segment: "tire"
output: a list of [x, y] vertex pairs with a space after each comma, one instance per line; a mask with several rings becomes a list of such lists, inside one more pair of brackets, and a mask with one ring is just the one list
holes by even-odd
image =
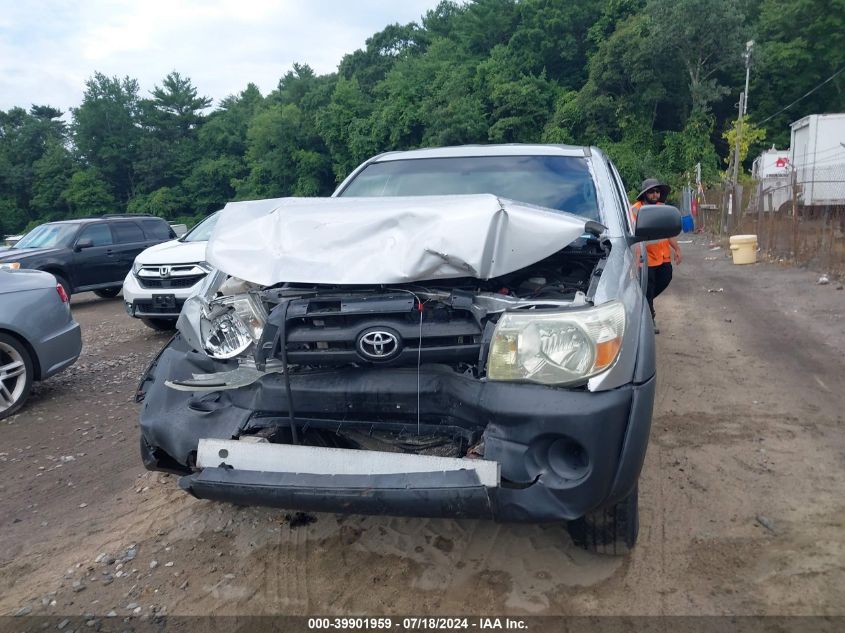
[[116, 297], [122, 288], [119, 287], [114, 287], [110, 288], [100, 289], [93, 291], [96, 296], [107, 299]]
[[141, 318], [142, 322], [147, 326], [156, 331], [173, 331], [176, 327], [176, 319], [158, 318]]
[[631, 552], [637, 540], [639, 524], [638, 499], [638, 491], [636, 487], [627, 497], [610, 507], [599, 509], [568, 523], [567, 527], [574, 544], [593, 553], [609, 555], [625, 555]]
[[71, 287], [67, 280], [61, 275], [56, 273], [52, 273], [55, 278], [57, 283], [61, 285], [64, 289], [69, 300], [71, 296]]
[[0, 420], [12, 415], [24, 404], [29, 394], [33, 379], [33, 365], [31, 357], [25, 346], [18, 339], [0, 332]]

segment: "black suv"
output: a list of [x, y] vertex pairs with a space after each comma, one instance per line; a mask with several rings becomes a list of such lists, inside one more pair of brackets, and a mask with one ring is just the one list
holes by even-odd
[[47, 223], [34, 228], [10, 249], [0, 251], [0, 268], [20, 268], [44, 270], [53, 274], [69, 296], [74, 292], [93, 291], [100, 297], [108, 298], [116, 296], [137, 255], [145, 248], [176, 237], [172, 229], [164, 219], [153, 216], [106, 216], [97, 218], [74, 219]]

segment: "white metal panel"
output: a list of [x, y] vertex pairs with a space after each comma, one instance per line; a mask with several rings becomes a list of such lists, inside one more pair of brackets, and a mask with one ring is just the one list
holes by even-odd
[[791, 160], [796, 173], [796, 180], [800, 187], [801, 202], [805, 205], [841, 204], [845, 199], [845, 185], [842, 180], [845, 169], [845, 113], [809, 115], [791, 124]]
[[498, 462], [479, 459], [467, 459], [361, 450], [279, 444], [259, 444], [247, 442], [203, 438], [199, 440], [197, 462], [198, 467], [218, 467], [222, 461], [236, 469], [264, 472], [284, 472], [308, 474], [341, 475], [375, 475], [474, 470], [483, 486], [498, 487], [500, 480], [500, 468]]

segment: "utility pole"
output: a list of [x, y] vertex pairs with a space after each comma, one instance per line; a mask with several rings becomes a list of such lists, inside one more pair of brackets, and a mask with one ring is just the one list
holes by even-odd
[[735, 186], [738, 181], [740, 154], [740, 145], [742, 133], [743, 121], [743, 114], [746, 103], [745, 93], [744, 92], [740, 94], [739, 108], [738, 108], [740, 115], [738, 118], [737, 125], [734, 152], [732, 164], [731, 183]]
[[754, 40], [750, 40], [746, 42], [746, 49], [744, 55], [746, 68], [745, 89], [745, 101], [743, 109], [741, 109], [741, 115], [744, 116], [747, 112], [747, 105], [749, 90], [750, 68], [751, 52], [754, 45]]
[[738, 110], [739, 114], [737, 121], [736, 135], [730, 182], [730, 191], [728, 195], [726, 226], [727, 233], [729, 236], [733, 228], [734, 220], [733, 216], [734, 206], [738, 207], [742, 201], [735, 199], [738, 191], [738, 183], [740, 156], [740, 145], [742, 133], [743, 119], [743, 114], [746, 102], [745, 93], [740, 93], [740, 98]]

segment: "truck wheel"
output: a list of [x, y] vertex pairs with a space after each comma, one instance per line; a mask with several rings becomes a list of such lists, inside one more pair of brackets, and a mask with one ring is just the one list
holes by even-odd
[[567, 527], [573, 541], [576, 545], [594, 553], [612, 555], [625, 555], [631, 551], [637, 540], [639, 523], [638, 502], [638, 491], [636, 487], [629, 495], [614, 505], [596, 510], [568, 523]]
[[0, 333], [0, 420], [15, 413], [24, 403], [29, 394], [33, 379], [33, 367], [31, 358], [29, 353], [23, 344], [15, 338], [6, 334]]
[[113, 287], [111, 288], [99, 289], [93, 291], [96, 296], [103, 298], [113, 298], [117, 296], [121, 289], [120, 287]]
[[177, 319], [155, 318], [143, 318], [142, 321], [145, 325], [156, 331], [170, 331], [175, 329]]

